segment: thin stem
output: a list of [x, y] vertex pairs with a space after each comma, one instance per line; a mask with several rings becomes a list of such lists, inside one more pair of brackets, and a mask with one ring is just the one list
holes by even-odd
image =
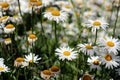
[[56, 27], [57, 24], [55, 20], [54, 24], [55, 23], [54, 25], [56, 26], [54, 28], [55, 40], [56, 45], [58, 40], [57, 37], [57, 31], [56, 33], [57, 29], [57, 25]]
[[98, 30], [96, 30], [95, 38], [94, 45], [96, 45], [97, 37]]
[[32, 32], [33, 34], [33, 25], [32, 24], [34, 24], [33, 13], [33, 7], [32, 5], [32, 10], [31, 17], [31, 21]]
[[118, 17], [119, 10], [120, 6], [118, 6], [117, 9], [117, 11], [115, 23], [113, 30], [113, 37], [115, 37], [115, 33], [117, 25]]

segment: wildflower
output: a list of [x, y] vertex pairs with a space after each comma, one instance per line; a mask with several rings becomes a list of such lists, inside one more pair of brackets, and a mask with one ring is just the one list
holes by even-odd
[[43, 79], [46, 80], [50, 80], [51, 74], [52, 73], [48, 70], [44, 70], [40, 72], [42, 73], [40, 74]]
[[10, 16], [3, 16], [0, 18], [0, 22], [6, 23], [8, 21], [9, 17]]
[[32, 53], [28, 54], [30, 55], [25, 55], [25, 59], [24, 60], [30, 63], [38, 63], [38, 60], [42, 59], [37, 57], [39, 56]]
[[57, 52], [55, 54], [59, 56], [59, 59], [63, 61], [64, 60], [66, 59], [69, 60], [75, 59], [77, 57], [77, 53], [76, 55], [77, 51], [73, 51], [73, 49], [68, 47], [67, 48], [63, 47], [59, 47], [61, 48], [57, 48], [55, 51]]
[[37, 4], [37, 0], [29, 0], [30, 4], [30, 5], [35, 6]]
[[37, 40], [37, 36], [34, 34], [30, 34], [28, 37], [28, 41], [31, 43], [35, 42]]
[[104, 31], [106, 28], [106, 26], [107, 28], [109, 24], [105, 22], [106, 21], [102, 18], [95, 20], [89, 20], [90, 24], [89, 22], [86, 26], [87, 26], [92, 28], [92, 32], [94, 32], [95, 31], [96, 33], [96, 30], [100, 29], [101, 27]]
[[3, 72], [8, 72], [9, 70], [9, 68], [5, 65], [4, 64], [0, 64], [0, 73]]
[[99, 46], [103, 47], [104, 49], [108, 50], [109, 53], [113, 52], [114, 54], [118, 54], [118, 51], [116, 50], [120, 50], [120, 41], [117, 39], [110, 37], [105, 37], [107, 38], [103, 38], [99, 43], [98, 41]]
[[87, 73], [86, 73], [82, 76], [83, 77], [78, 80], [93, 80], [94, 77], [92, 77], [94, 76]]
[[14, 25], [12, 24], [7, 24], [4, 28], [4, 32], [7, 33], [12, 33], [15, 29]]
[[62, 10], [68, 13], [71, 13], [71, 8], [69, 4], [66, 4], [62, 6]]
[[79, 49], [80, 47], [80, 51], [81, 51], [86, 55], [94, 55], [95, 49], [95, 48], [96, 47], [92, 46], [91, 42], [90, 44], [78, 44]]
[[100, 61], [98, 56], [90, 56], [92, 57], [88, 58], [87, 62], [89, 63], [91, 69], [102, 69], [100, 67], [101, 61]]
[[65, 12], [58, 10], [54, 10], [50, 12], [45, 12], [44, 15], [44, 17], [49, 19], [50, 20], [56, 21], [58, 24], [61, 20], [62, 22], [66, 21], [67, 17], [68, 14]]
[[14, 62], [14, 66], [17, 67], [21, 66], [22, 64], [23, 61], [24, 63], [24, 58], [20, 57], [16, 58], [16, 60]]
[[43, 7], [43, 5], [42, 1], [37, 1], [35, 8], [39, 9]]
[[56, 77], [57, 76], [60, 74], [60, 71], [59, 67], [55, 66], [53, 66], [49, 69], [50, 71], [52, 76]]
[[0, 58], [0, 64], [3, 64], [4, 63], [4, 59], [2, 58]]
[[6, 38], [4, 41], [5, 44], [7, 45], [12, 43], [11, 38]]
[[112, 69], [114, 68], [112, 67], [118, 67], [119, 65], [119, 63], [118, 63], [120, 60], [119, 61], [120, 57], [115, 55], [112, 53], [107, 53], [105, 50], [105, 52], [101, 54], [101, 58], [99, 59], [101, 59], [101, 63], [104, 65], [105, 63], [105, 68]]
[[29, 62], [24, 61], [23, 63], [22, 61], [21, 68], [23, 68], [29, 65]]
[[3, 11], [5, 11], [9, 9], [9, 3], [7, 2], [2, 2], [0, 6], [1, 6]]

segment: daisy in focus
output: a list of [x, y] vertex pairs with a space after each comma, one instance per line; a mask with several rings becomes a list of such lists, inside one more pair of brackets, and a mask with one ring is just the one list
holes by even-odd
[[103, 38], [99, 43], [98, 41], [99, 46], [103, 47], [105, 49], [110, 53], [113, 52], [114, 54], [118, 54], [118, 50], [120, 50], [120, 41], [117, 39], [110, 37], [105, 37], [107, 38]]
[[25, 59], [23, 59], [27, 62], [32, 63], [38, 63], [38, 60], [42, 59], [38, 57], [39, 56], [32, 53], [28, 54], [30, 55], [25, 55]]
[[71, 48], [69, 47], [65, 48], [67, 47], [59, 47], [61, 48], [57, 48], [55, 51], [57, 52], [55, 54], [59, 56], [59, 59], [63, 61], [63, 60], [67, 59], [67, 60], [71, 61], [76, 58], [77, 58], [77, 51], [75, 51]]
[[92, 46], [91, 42], [90, 44], [78, 44], [78, 46], [80, 49], [78, 50], [82, 51], [85, 55], [92, 55], [90, 56], [94, 55], [95, 49], [95, 48], [96, 47]]
[[0, 64], [0, 73], [3, 72], [8, 72], [9, 70], [9, 68], [5, 65], [4, 64]]
[[105, 68], [112, 69], [115, 67], [118, 67], [119, 65], [118, 61], [119, 63], [120, 61], [120, 57], [115, 55], [112, 53], [107, 53], [105, 50], [105, 52], [101, 54], [101, 58], [99, 59], [101, 59], [101, 63], [106, 66], [105, 67]]
[[96, 69], [100, 70], [102, 68], [100, 66], [101, 62], [102, 61], [100, 61], [98, 56], [93, 56], [89, 58], [88, 58], [87, 62], [89, 63], [91, 69]]
[[107, 30], [105, 29], [107, 28], [109, 24], [103, 19], [105, 18], [99, 18], [101, 19], [93, 20], [89, 20], [89, 23], [85, 25], [92, 28], [92, 32], [96, 32], [97, 29], [98, 31], [101, 27], [103, 30]]
[[68, 16], [69, 15], [65, 12], [58, 10], [54, 10], [50, 11], [48, 13], [48, 11], [44, 13], [44, 17], [48, 19], [49, 20], [54, 21], [58, 22], [57, 23], [66, 21]]

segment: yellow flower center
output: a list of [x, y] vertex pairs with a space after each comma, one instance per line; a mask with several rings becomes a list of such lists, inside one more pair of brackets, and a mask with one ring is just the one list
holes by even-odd
[[31, 2], [37, 2], [37, 0], [28, 0]]
[[91, 76], [89, 75], [84, 75], [82, 80], [92, 80]]
[[62, 42], [66, 42], [66, 39], [64, 38], [62, 38]]
[[45, 70], [41, 72], [43, 72], [43, 74], [47, 75], [51, 75], [51, 72], [49, 70]]
[[69, 56], [70, 54], [70, 52], [69, 51], [65, 51], [62, 53], [66, 56]]
[[65, 8], [69, 9], [71, 7], [68, 5], [66, 5]]
[[109, 5], [107, 5], [105, 6], [106, 10], [110, 10], [111, 8], [111, 6]]
[[51, 69], [51, 71], [55, 72], [59, 71], [59, 68], [56, 66], [52, 66]]
[[20, 57], [19, 57], [14, 61], [19, 62], [24, 62], [24, 59]]
[[4, 70], [6, 68], [0, 67], [0, 71]]
[[115, 44], [113, 43], [115, 42], [109, 41], [108, 40], [107, 45], [110, 47], [114, 47]]
[[102, 23], [98, 21], [94, 21], [93, 24], [95, 26], [100, 26], [101, 24]]
[[58, 10], [54, 10], [51, 12], [53, 16], [60, 16], [60, 11]]
[[1, 6], [3, 7], [1, 8], [5, 8], [9, 7], [9, 4], [6, 2], [2, 2]]
[[11, 41], [11, 38], [6, 38], [5, 41]]
[[99, 65], [100, 64], [99, 60], [94, 60], [93, 64], [95, 65]]
[[107, 61], [111, 61], [112, 60], [112, 56], [108, 54], [105, 56], [105, 58]]
[[87, 13], [87, 15], [89, 18], [92, 14], [91, 13]]
[[52, 7], [50, 7], [45, 10], [48, 12], [53, 12], [51, 11], [56, 10]]
[[77, 11], [76, 14], [79, 18], [80, 14], [79, 11], [78, 13]]
[[18, 15], [14, 15], [13, 18], [18, 18]]
[[41, 6], [42, 4], [42, 2], [41, 1], [37, 1], [37, 6]]
[[7, 27], [6, 28], [10, 29], [15, 27], [13, 26], [15, 25], [9, 24], [5, 26]]
[[78, 4], [79, 6], [83, 5], [83, 2], [81, 0]]
[[31, 39], [35, 39], [36, 37], [36, 35], [34, 34], [30, 34], [29, 37]]
[[90, 45], [86, 45], [85, 48], [89, 49], [93, 49], [94, 48]]
[[30, 63], [34, 62], [32, 61], [34, 60], [29, 60]]
[[8, 18], [8, 16], [4, 16], [0, 18], [0, 21], [4, 20]]

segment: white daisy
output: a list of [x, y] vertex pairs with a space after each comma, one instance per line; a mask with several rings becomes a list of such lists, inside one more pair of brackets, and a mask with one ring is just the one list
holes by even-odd
[[12, 24], [7, 24], [4, 28], [4, 32], [7, 33], [12, 33], [15, 29], [14, 25]]
[[104, 49], [108, 50], [109, 53], [112, 52], [115, 54], [118, 54], [118, 51], [116, 50], [120, 50], [120, 41], [117, 39], [110, 37], [105, 37], [107, 38], [103, 38], [99, 43], [98, 41], [99, 46], [103, 47]]
[[92, 28], [92, 32], [94, 32], [95, 31], [96, 33], [96, 30], [100, 29], [101, 27], [104, 31], [106, 28], [106, 26], [107, 28], [109, 24], [105, 22], [104, 18], [99, 18], [101, 19], [93, 20], [89, 20], [90, 23], [89, 23], [85, 25]]
[[25, 61], [32, 63], [38, 63], [38, 60], [42, 59], [37, 57], [39, 56], [37, 54], [35, 57], [35, 54], [31, 53], [29, 55], [25, 55]]
[[81, 51], [86, 55], [94, 55], [95, 49], [95, 48], [96, 47], [92, 46], [91, 42], [90, 44], [78, 44], [79, 49], [80, 47], [80, 51]]
[[101, 59], [101, 63], [106, 66], [105, 67], [105, 68], [112, 69], [115, 67], [118, 67], [119, 65], [118, 61], [119, 62], [120, 61], [120, 57], [113, 54], [114, 53], [109, 53], [105, 52], [101, 54], [101, 58], [99, 59]]
[[59, 47], [61, 48], [57, 48], [55, 51], [57, 52], [55, 54], [59, 56], [59, 59], [63, 61], [64, 60], [66, 59], [69, 60], [75, 59], [77, 57], [77, 53], [76, 55], [77, 51], [72, 51], [74, 50], [68, 47], [67, 48], [65, 47]]
[[50, 12], [46, 12], [44, 13], [44, 17], [49, 19], [50, 20], [56, 21], [58, 24], [61, 20], [63, 22], [67, 20], [67, 18], [68, 14], [65, 12], [58, 10], [53, 10]]
[[90, 56], [92, 57], [88, 58], [87, 62], [89, 63], [91, 69], [101, 69], [101, 66], [100, 68], [101, 61], [100, 61], [98, 56]]
[[30, 43], [32, 43], [36, 41], [37, 40], [37, 36], [34, 34], [30, 34], [28, 37], [29, 44]]
[[9, 70], [9, 68], [5, 65], [4, 64], [0, 64], [0, 73], [3, 72], [8, 72]]
[[2, 58], [0, 58], [0, 64], [3, 64], [4, 63], [4, 59]]

